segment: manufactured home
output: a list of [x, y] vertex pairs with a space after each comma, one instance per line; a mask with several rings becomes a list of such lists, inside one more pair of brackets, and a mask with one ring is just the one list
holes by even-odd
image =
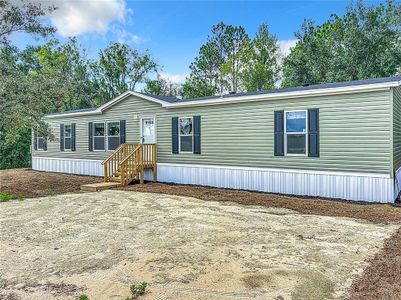
[[180, 99], [128, 91], [100, 107], [47, 115], [45, 119], [49, 124], [55, 139], [49, 140], [33, 132], [32, 137], [32, 167], [36, 170], [102, 176], [110, 183], [127, 184], [134, 179], [156, 180], [162, 182], [199, 185], [287, 194], [314, 196], [373, 202], [394, 202], [400, 193], [401, 181], [401, 77], [393, 77], [346, 82], [305, 86], [191, 99]]

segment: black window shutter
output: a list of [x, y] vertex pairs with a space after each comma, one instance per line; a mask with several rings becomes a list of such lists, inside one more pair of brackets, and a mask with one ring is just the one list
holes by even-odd
[[37, 133], [34, 129], [33, 131], [33, 140], [34, 150], [37, 150]]
[[126, 142], [126, 121], [124, 120], [120, 120], [120, 144], [122, 144]]
[[72, 123], [71, 126], [71, 151], [76, 151], [76, 123]]
[[60, 151], [64, 151], [64, 124], [60, 124]]
[[43, 150], [46, 151], [47, 151], [47, 137], [44, 137], [43, 140]]
[[193, 153], [196, 154], [201, 154], [201, 117], [199, 116], [193, 116], [193, 126], [194, 140], [194, 144]]
[[93, 151], [93, 122], [89, 122], [88, 125], [88, 149], [89, 151]]
[[319, 109], [309, 109], [308, 112], [308, 156], [311, 157], [318, 157], [320, 156], [319, 133]]
[[178, 124], [178, 117], [173, 117], [172, 120], [172, 153], [174, 154], [178, 154], [179, 152], [179, 147]]
[[275, 111], [274, 114], [274, 155], [277, 156], [284, 156], [284, 111]]

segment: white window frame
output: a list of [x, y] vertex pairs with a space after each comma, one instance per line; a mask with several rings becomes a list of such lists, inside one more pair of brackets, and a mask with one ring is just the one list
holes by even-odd
[[[105, 127], [105, 137], [106, 139], [105, 144], [106, 142], [105, 150], [107, 145], [107, 151], [115, 151], [118, 147], [115, 149], [109, 149], [109, 145], [108, 138], [111, 137], [118, 137], [120, 141], [121, 131], [120, 121], [107, 121]], [[110, 123], [118, 123], [119, 131], [119, 132], [118, 136], [116, 135], [109, 136], [109, 127], [108, 127]], [[99, 149], [98, 151], [100, 151]]]
[[[64, 124], [64, 128], [63, 132], [64, 130], [63, 137], [64, 151], [72, 151], [72, 124]], [[66, 126], [70, 126], [70, 137], [69, 135], [70, 141], [70, 148], [68, 149], [66, 149], [65, 144], [65, 137], [66, 139], [65, 132], [66, 132], [65, 129]]]
[[[105, 152], [108, 146], [107, 143], [107, 129], [106, 122], [93, 122], [93, 129], [92, 127], [93, 132], [92, 143], [93, 151], [101, 152]], [[104, 140], [105, 146], [103, 150], [97, 149], [95, 149], [95, 137], [102, 137], [100, 136], [95, 136], [95, 124], [103, 124], [104, 128], [104, 134], [103, 136], [105, 140], [105, 142]]]
[[36, 136], [36, 140], [37, 150], [44, 151], [45, 151], [43, 147], [41, 149], [39, 146], [39, 139], [43, 139], [43, 141], [42, 145], [44, 145], [45, 141], [45, 138], [42, 136]]
[[[178, 132], [179, 144], [178, 142], [179, 149], [179, 153], [188, 154], [193, 154], [194, 144], [194, 134], [193, 121], [193, 117], [187, 117], [183, 116], [178, 118]], [[190, 134], [186, 134], [182, 135], [181, 133], [180, 126], [180, 120], [183, 119], [191, 119], [192, 125], [192, 133], [189, 135]], [[188, 136], [192, 136], [192, 151], [181, 151], [181, 136]]]
[[[289, 111], [284, 111], [284, 140], [285, 156], [299, 156], [303, 157], [308, 156], [308, 110], [287, 110]], [[305, 127], [306, 128], [305, 132], [293, 132], [287, 133], [287, 121], [286, 123], [287, 117], [287, 113], [293, 113], [295, 112], [305, 112], [305, 117], [306, 115], [305, 122], [306, 122]], [[297, 154], [287, 153], [287, 135], [298, 135], [300, 134], [304, 134], [305, 136], [305, 154]]]

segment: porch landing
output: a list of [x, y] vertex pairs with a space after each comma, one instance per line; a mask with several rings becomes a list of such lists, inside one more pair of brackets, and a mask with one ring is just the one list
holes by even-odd
[[104, 190], [114, 188], [122, 185], [118, 182], [101, 182], [99, 183], [85, 184], [80, 186], [81, 191], [92, 191], [90, 192]]

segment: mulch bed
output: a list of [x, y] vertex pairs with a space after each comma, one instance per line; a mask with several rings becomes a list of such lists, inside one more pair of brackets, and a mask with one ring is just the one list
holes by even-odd
[[193, 197], [208, 201], [227, 201], [239, 203], [245, 205], [257, 205], [290, 209], [305, 214], [313, 214], [317, 215], [355, 218], [365, 220], [374, 223], [381, 223], [385, 224], [394, 223], [401, 223], [401, 205], [397, 204], [372, 204], [363, 202], [359, 203], [348, 201], [332, 200], [307, 197], [298, 197], [238, 190], [234, 190], [190, 185], [166, 184], [158, 183], [147, 183], [143, 185], [133, 184], [120, 189], [135, 191], [168, 194], [182, 196]]
[[[329, 200], [325, 199], [288, 196], [263, 193], [186, 185], [179, 185], [155, 183], [148, 183], [143, 185], [133, 184], [120, 189], [134, 191], [169, 194], [173, 195], [193, 197], [208, 201], [236, 202], [245, 205], [258, 205], [291, 209], [304, 214], [312, 214], [328, 216], [357, 218], [374, 223], [397, 223], [401, 224], [401, 206], [388, 204], [371, 204]], [[401, 299], [401, 227], [393, 236], [386, 240], [381, 251], [370, 260], [368, 266], [364, 271], [361, 277], [354, 282], [351, 288], [347, 299]], [[26, 197], [35, 197], [48, 196], [50, 191], [58, 194], [79, 191], [80, 185], [88, 183], [101, 182], [102, 178], [96, 177], [71, 175], [65, 174], [33, 171], [29, 169], [0, 170], [0, 192], [9, 193]]]
[[30, 169], [11, 169], [7, 170], [0, 170], [0, 193], [9, 193], [26, 198], [49, 196], [55, 194], [60, 194], [72, 192], [76, 192], [80, 190], [80, 185], [90, 183], [101, 182], [104, 180], [100, 177], [82, 176], [67, 174], [35, 171]]
[[353, 284], [349, 292], [348, 300], [355, 300], [359, 299], [363, 300], [367, 299], [371, 300], [378, 299], [401, 299], [401, 228], [388, 239], [385, 241], [382, 250], [371, 259], [368, 266], [363, 273]]

